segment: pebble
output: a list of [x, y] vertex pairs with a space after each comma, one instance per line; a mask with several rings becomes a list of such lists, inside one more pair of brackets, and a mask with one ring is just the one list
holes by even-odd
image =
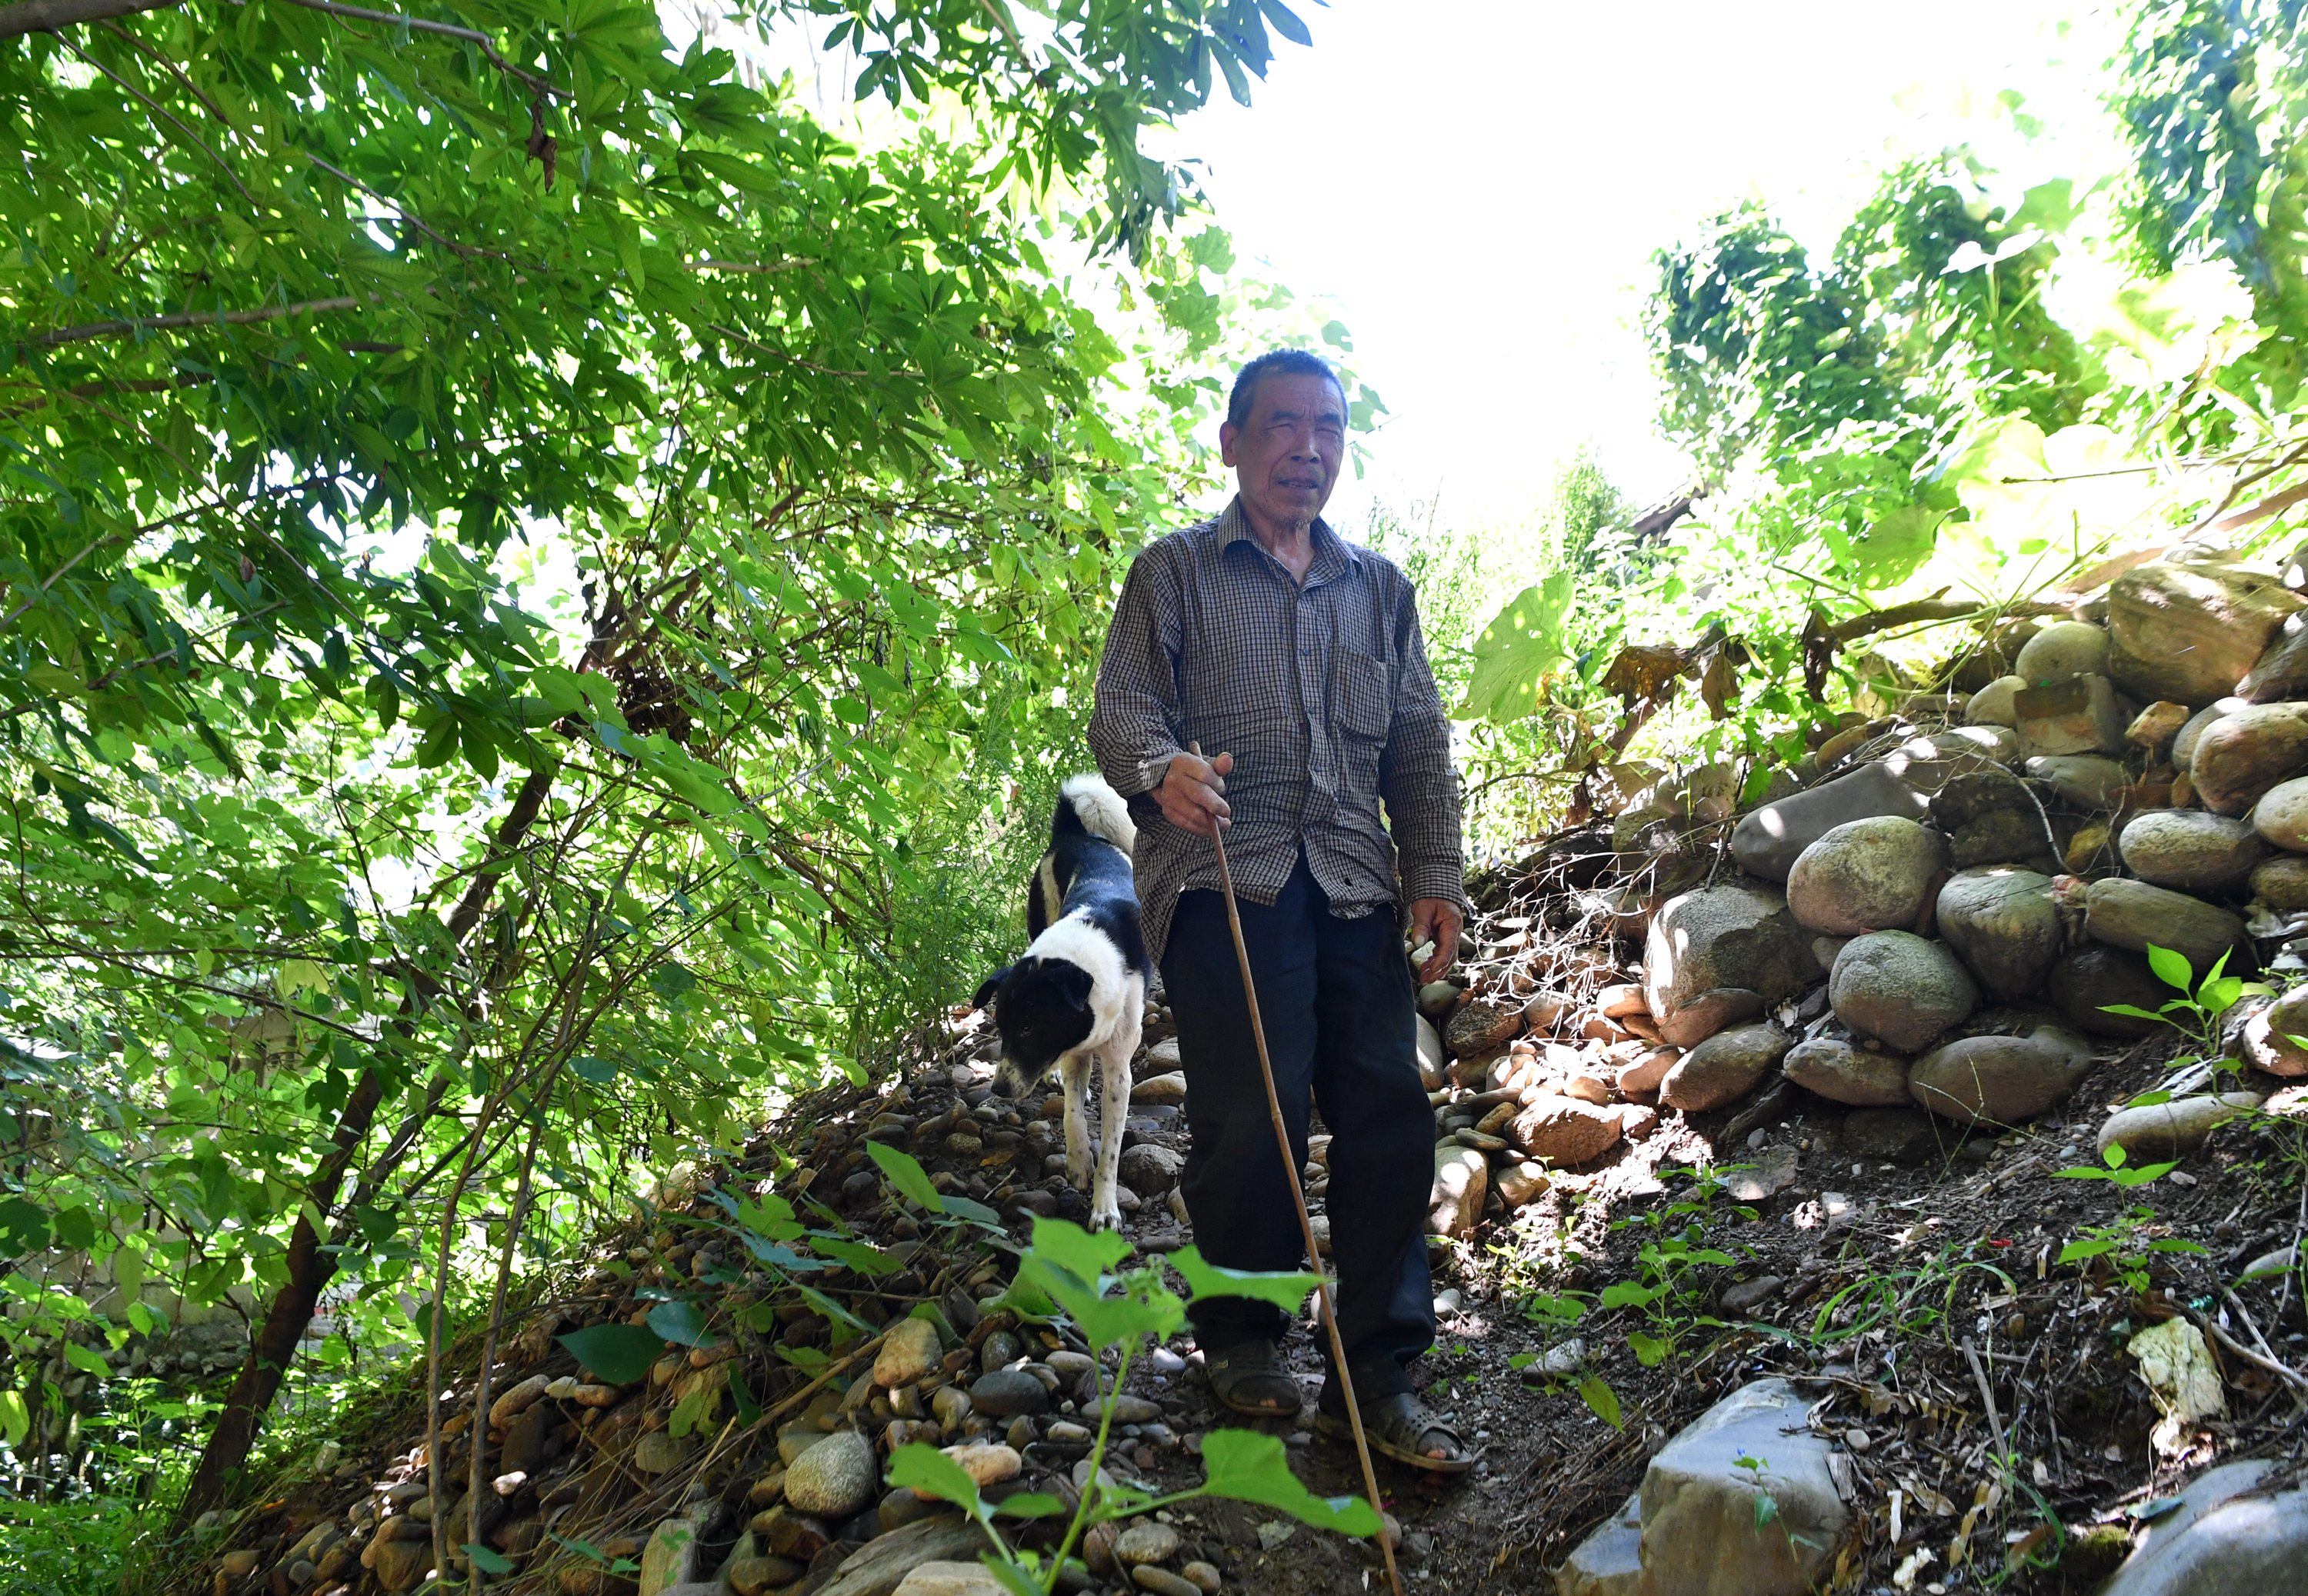
[[1132, 1568], [1132, 1579], [1139, 1587], [1158, 1596], [1201, 1596], [1202, 1588], [1180, 1575], [1154, 1566], [1141, 1566]]
[[949, 1429], [959, 1428], [969, 1417], [972, 1410], [969, 1395], [958, 1386], [945, 1385], [932, 1393], [930, 1398], [931, 1412], [941, 1427]]
[[1182, 1544], [1181, 1537], [1174, 1528], [1157, 1520], [1139, 1519], [1125, 1527], [1114, 1544], [1113, 1555], [1117, 1562], [1130, 1566], [1164, 1562], [1176, 1554]]
[[683, 1460], [687, 1449], [665, 1430], [652, 1430], [644, 1433], [635, 1444], [632, 1460], [634, 1468], [644, 1473], [661, 1473], [676, 1467]]
[[841, 1519], [852, 1515], [873, 1500], [879, 1475], [874, 1445], [856, 1430], [840, 1430], [808, 1449], [788, 1465], [785, 1483], [786, 1500], [799, 1513], [826, 1519]]
[[1725, 1312], [1746, 1313], [1770, 1300], [1780, 1291], [1785, 1283], [1783, 1276], [1767, 1274], [1729, 1285], [1721, 1292], [1720, 1304]]
[[1004, 1368], [1021, 1356], [1021, 1349], [1018, 1337], [1008, 1330], [998, 1330], [987, 1335], [980, 1348], [979, 1361], [981, 1369], [989, 1374]]
[[1054, 1420], [1048, 1427], [1046, 1433], [1048, 1440], [1060, 1445], [1087, 1445], [1094, 1441], [1094, 1432], [1083, 1424], [1069, 1420]]
[[1167, 1376], [1174, 1376], [1183, 1372], [1187, 1366], [1184, 1357], [1167, 1346], [1155, 1348], [1148, 1356], [1147, 1366], [1155, 1372]]
[[1007, 1445], [986, 1443], [972, 1443], [945, 1447], [944, 1454], [954, 1462], [982, 1489], [1016, 1478], [1021, 1471], [1022, 1460], [1019, 1451]]
[[979, 1375], [969, 1388], [969, 1406], [994, 1419], [1012, 1419], [1019, 1414], [1044, 1414], [1050, 1410], [1050, 1389], [1021, 1368], [999, 1368], [989, 1375]]
[[872, 1384], [890, 1390], [914, 1383], [937, 1367], [943, 1354], [936, 1326], [925, 1318], [909, 1317], [889, 1326], [873, 1365]]
[[1187, 1562], [1180, 1571], [1183, 1577], [1207, 1596], [1219, 1591], [1222, 1583], [1219, 1569], [1210, 1562], [1197, 1560]]

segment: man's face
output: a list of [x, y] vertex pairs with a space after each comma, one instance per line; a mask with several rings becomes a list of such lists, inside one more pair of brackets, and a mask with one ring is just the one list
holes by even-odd
[[1236, 470], [1241, 496], [1258, 519], [1275, 525], [1305, 526], [1320, 514], [1334, 486], [1344, 449], [1345, 403], [1337, 385], [1321, 375], [1270, 372], [1257, 382], [1244, 425], [1223, 425], [1219, 433], [1223, 460]]

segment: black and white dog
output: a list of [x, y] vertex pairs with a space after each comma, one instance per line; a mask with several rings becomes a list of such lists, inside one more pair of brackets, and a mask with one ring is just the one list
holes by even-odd
[[[1029, 889], [1029, 948], [1016, 963], [993, 974], [977, 991], [972, 1006], [990, 1009], [1003, 1044], [995, 1090], [1004, 1098], [1019, 1097], [1055, 1069], [1064, 1094], [1064, 1128], [1069, 1179], [1090, 1195], [1092, 1230], [1118, 1228], [1117, 1175], [1124, 1115], [1131, 1088], [1130, 1062], [1139, 1045], [1149, 972], [1130, 857], [1136, 833], [1123, 800], [1098, 777], [1081, 774], [1064, 782], [1052, 823], [1050, 843]], [[1102, 1127], [1095, 1187], [1091, 1186], [1088, 1094], [1093, 1060], [1101, 1068]]]

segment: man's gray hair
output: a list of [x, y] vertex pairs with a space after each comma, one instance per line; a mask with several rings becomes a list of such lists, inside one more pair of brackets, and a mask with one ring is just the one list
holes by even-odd
[[1305, 349], [1282, 348], [1259, 355], [1240, 368], [1230, 392], [1227, 419], [1228, 425], [1239, 429], [1245, 425], [1258, 382], [1267, 374], [1289, 374], [1323, 377], [1339, 390], [1342, 401], [1346, 399], [1342, 382], [1330, 364], [1319, 356]]

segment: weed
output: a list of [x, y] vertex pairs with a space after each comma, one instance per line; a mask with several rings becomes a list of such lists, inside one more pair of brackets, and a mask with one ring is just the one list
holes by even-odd
[[2166, 1067], [2174, 1072], [2206, 1060], [2228, 1070], [2238, 1067], [2225, 1056], [2220, 1036], [2222, 1017], [2243, 997], [2271, 995], [2271, 987], [2224, 973], [2230, 954], [2223, 952], [2199, 982], [2188, 959], [2178, 951], [2150, 945], [2146, 951], [2152, 972], [2166, 985], [2176, 989], [2180, 995], [2152, 1011], [2131, 1004], [2103, 1005], [2106, 1012], [2173, 1025], [2186, 1034], [2194, 1049], [2174, 1058]]
[[2196, 1242], [2175, 1237], [2151, 1237], [2146, 1232], [2156, 1218], [2153, 1208], [2140, 1204], [2106, 1225], [2087, 1225], [2062, 1248], [2056, 1262], [2095, 1266], [2135, 1295], [2145, 1293], [2150, 1287], [2149, 1265], [2153, 1255], [2182, 1253], [2206, 1254], [2209, 1249]]

